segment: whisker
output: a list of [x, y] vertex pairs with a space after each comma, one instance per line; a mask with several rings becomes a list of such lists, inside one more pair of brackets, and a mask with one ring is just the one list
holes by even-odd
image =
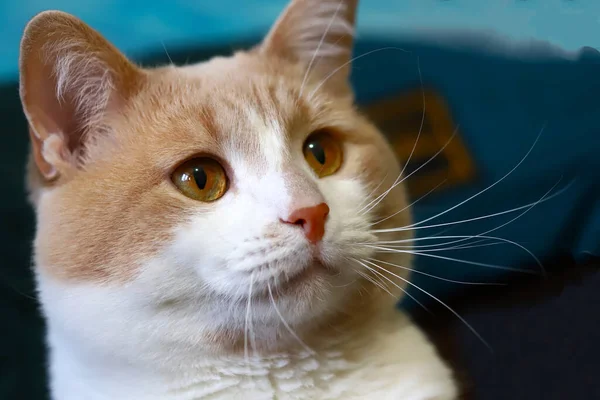
[[[377, 286], [381, 289], [387, 292], [390, 296], [394, 297], [394, 295], [390, 292], [388, 287], [385, 281], [383, 281], [380, 277], [376, 276], [372, 276], [366, 275], [371, 279], [368, 279], [369, 281]], [[359, 261], [355, 258], [349, 256], [348, 260], [356, 262]], [[357, 270], [358, 274], [359, 273], [361, 272]]]
[[[408, 239], [388, 240], [383, 240], [376, 242], [356, 243], [361, 245], [372, 244], [379, 244], [388, 245], [402, 243], [409, 243], [418, 242], [426, 240], [456, 239], [458, 238], [465, 239], [485, 238], [486, 239], [496, 239], [502, 241], [510, 242], [509, 240], [498, 236], [490, 236], [468, 235], [438, 235], [434, 236], [430, 236], [418, 237]], [[446, 242], [442, 243], [439, 243], [427, 245], [422, 245], [419, 247], [436, 247], [443, 246], [454, 242]], [[412, 248], [414, 246], [408, 246]]]
[[414, 254], [412, 255], [441, 259], [451, 261], [493, 269], [505, 270], [508, 271], [524, 273], [533, 275], [537, 275], [538, 273], [534, 271], [517, 268], [510, 267], [467, 260], [465, 260], [449, 257], [419, 252], [418, 251], [402, 250], [384, 247], [374, 246], [369, 245], [368, 247], [371, 247], [382, 251], [383, 252], [395, 253], [408, 254]]
[[[354, 273], [355, 272], [366, 280], [375, 285], [377, 285], [373, 281], [369, 276], [369, 275], [362, 272], [358, 270], [353, 269]], [[362, 288], [358, 291], [360, 292], [365, 288]], [[390, 294], [392, 296], [391, 292], [388, 292], [388, 294]], [[367, 293], [369, 293], [368, 290]]]
[[[547, 200], [546, 196], [559, 184], [562, 178], [551, 188], [536, 202], [530, 205], [530, 207], [512, 219], [496, 227], [476, 235], [459, 239], [452, 242], [447, 242], [442, 245], [445, 245], [462, 242], [474, 238], [492, 238], [510, 243], [520, 248], [528, 253], [535, 261], [540, 268], [544, 277], [548, 276], [545, 268], [537, 256], [532, 252], [519, 243], [502, 238], [485, 236], [489, 233], [493, 232], [502, 228], [515, 221], [524, 215], [538, 204]], [[565, 188], [555, 194], [556, 195], [566, 191], [575, 181], [571, 181]]]
[[425, 90], [423, 84], [422, 73], [420, 65], [420, 58], [421, 57], [417, 56], [417, 69], [421, 88], [422, 102], [422, 116], [419, 130], [413, 146], [409, 155], [409, 156], [404, 164], [403, 168], [398, 176], [403, 176], [405, 171], [408, 166], [416, 148], [423, 129], [426, 112]]
[[293, 330], [285, 320], [278, 308], [274, 299], [270, 283], [267, 284], [270, 299], [273, 306], [276, 312], [284, 326], [288, 331], [307, 352], [312, 355], [316, 353], [293, 331]]
[[250, 367], [251, 365], [249, 360], [248, 347], [248, 336], [249, 328], [250, 324], [249, 324], [251, 316], [251, 303], [253, 286], [254, 278], [254, 271], [250, 277], [249, 291], [248, 294], [246, 312], [245, 318], [244, 339], [244, 356], [248, 370], [250, 376], [251, 376], [250, 371]]
[[465, 249], [470, 248], [485, 247], [497, 245], [506, 244], [505, 242], [492, 242], [486, 239], [481, 239], [469, 243], [465, 243], [457, 246], [453, 246], [447, 249]]
[[[394, 297], [394, 296], [385, 285], [381, 283], [374, 280], [374, 277], [372, 277], [358, 270], [356, 270], [357, 273], [373, 284], [380, 289], [387, 293], [391, 296]], [[351, 260], [360, 263], [358, 260], [354, 259]], [[366, 269], [370, 271], [368, 268]]]
[[[394, 297], [394, 294], [386, 287], [388, 286], [383, 285], [377, 281], [375, 281], [374, 277], [359, 271], [356, 271], [358, 274], [366, 279], [374, 285], [388, 294], [392, 297]], [[380, 280], [381, 282], [381, 277]]]
[[395, 276], [407, 284], [424, 293], [442, 305], [451, 312], [464, 323], [471, 332], [491, 351], [494, 351], [491, 347], [475, 329], [459, 314], [453, 309], [444, 302], [432, 294], [406, 279], [399, 276]]
[[174, 65], [173, 61], [167, 50], [165, 43], [161, 39], [161, 44], [169, 61], [171, 65]]
[[435, 279], [452, 283], [468, 285], [481, 286], [498, 286], [503, 284], [488, 282], [470, 282], [450, 279], [431, 274], [415, 269], [410, 268], [373, 258], [367, 259], [376, 262], [377, 262], [394, 267], [405, 270], [421, 275], [427, 276]]
[[[493, 239], [513, 245], [520, 248], [524, 251], [538, 263], [538, 265], [541, 265], [541, 262], [533, 252], [524, 246], [517, 242], [507, 239], [501, 237], [484, 235], [478, 234], [480, 235], [466, 236], [463, 235], [449, 236], [427, 237], [408, 240], [400, 240], [396, 242], [408, 242], [416, 240], [428, 240], [435, 239], [433, 240], [446, 239], [463, 239], [461, 240], [456, 240], [448, 243], [456, 243], [457, 242], [475, 238], [489, 239]], [[384, 242], [379, 242], [378, 244], [387, 244]], [[441, 245], [445, 245], [449, 242], [441, 244]], [[439, 246], [438, 244], [433, 246]]]
[[527, 158], [531, 153], [538, 142], [541, 136], [544, 131], [546, 126], [544, 124], [531, 147], [519, 162], [507, 173], [502, 177], [492, 184], [454, 206], [446, 210], [417, 223], [411, 225], [410, 227], [415, 227], [423, 224], [429, 221], [439, 217], [461, 206], [491, 189], [503, 181], [515, 171]]
[[[420, 59], [417, 55], [417, 67], [420, 84], [422, 97], [422, 116], [420, 125], [418, 133], [410, 153], [403, 167], [395, 181], [392, 183], [391, 188], [396, 187], [399, 180], [400, 180], [409, 164], [415, 151], [422, 133], [426, 113], [426, 109], [425, 92], [423, 84], [422, 73], [420, 65]], [[389, 194], [389, 191], [385, 192]]]
[[[360, 203], [358, 207], [362, 207], [366, 201], [369, 201], [369, 199], [372, 199], [373, 194], [378, 190], [387, 178], [389, 174], [389, 172], [386, 172], [386, 173], [378, 185], [366, 196], [365, 200], [364, 200]], [[362, 210], [361, 208], [359, 211], [359, 213], [361, 209]]]
[[[320, 50], [328, 33], [340, 10], [343, 4], [343, 0], [340, 0], [337, 7], [335, 12], [330, 20], [326, 29], [323, 33], [320, 40], [318, 45], [314, 52], [312, 57], [307, 68], [304, 76], [301, 85], [299, 93], [298, 98], [301, 98], [303, 93], [304, 88], [316, 57]], [[312, 98], [312, 95], [308, 97]]]
[[383, 233], [405, 231], [409, 230], [428, 229], [437, 227], [441, 227], [471, 222], [479, 220], [487, 219], [519, 211], [525, 209], [528, 211], [535, 206], [548, 201], [562, 194], [570, 188], [574, 181], [573, 181], [566, 186], [550, 196], [546, 196], [558, 185], [558, 182], [537, 201], [513, 208], [508, 210], [471, 218], [462, 220], [423, 226], [418, 226], [415, 224], [399, 228], [372, 230], [371, 233]]
[[[430, 240], [453, 239], [472, 239], [476, 238], [489, 239], [493, 239], [512, 244], [517, 243], [501, 237], [492, 236], [474, 235], [447, 235], [445, 236], [441, 235], [439, 236], [421, 237], [406, 239], [395, 240], [374, 242], [366, 243], [357, 243], [363, 245], [390, 245], [400, 243], [407, 243]], [[445, 242], [441, 243], [429, 245], [423, 245], [419, 247], [438, 247], [455, 242]]]
[[32, 295], [26, 293], [22, 291], [14, 285], [7, 282], [6, 286], [10, 289], [12, 290], [19, 295], [20, 295], [30, 300], [32, 300], [37, 302], [37, 298]]
[[[374, 226], [379, 224], [391, 218], [408, 209], [410, 209], [416, 204], [423, 199], [436, 190], [442, 185], [447, 182], [447, 179], [443, 181], [428, 192], [417, 199], [410, 204], [398, 211], [389, 216], [379, 220], [369, 225], [370, 226]], [[378, 230], [374, 231], [371, 231], [375, 233], [379, 232], [379, 230]]]
[[374, 202], [369, 203], [369, 207], [366, 211], [362, 211], [362, 214], [365, 214], [369, 212], [374, 208], [397, 186], [401, 184], [413, 175], [430, 163], [434, 159], [441, 154], [453, 139], [456, 135], [459, 127], [457, 126], [451, 136], [448, 140], [435, 154], [405, 177], [398, 181], [393, 184], [387, 191], [383, 193], [375, 199], [377, 201], [372, 205], [370, 204]]
[[368, 56], [381, 51], [390, 50], [394, 50], [401, 51], [407, 53], [412, 53], [409, 51], [401, 48], [390, 46], [369, 51], [351, 59], [335, 69], [329, 74], [317, 85], [315, 89], [312, 90], [308, 97], [309, 101], [319, 89], [333, 76], [338, 72], [353, 62], [364, 57]]
[[[435, 244], [429, 245], [388, 245], [386, 246], [398, 249], [408, 249], [412, 250], [419, 249], [431, 249], [438, 250], [436, 249], [450, 250], [472, 248], [481, 247], [485, 247], [493, 245], [506, 244], [505, 242], [491, 242], [486, 239], [481, 239], [473, 242], [469, 242], [455, 246], [447, 247], [439, 247], [442, 246], [446, 246], [446, 243]], [[379, 243], [370, 243], [373, 244], [385, 244], [381, 242]], [[429, 251], [427, 250], [420, 250], [423, 251]], [[483, 243], [485, 244], [478, 244]]]
[[[399, 289], [407, 296], [417, 303], [419, 305], [426, 311], [431, 314], [432, 314], [430, 310], [404, 289], [387, 277], [376, 270], [368, 266], [364, 263], [356, 259], [355, 260], [368, 270], [380, 276], [388, 281], [393, 285]], [[386, 270], [378, 266], [377, 267], [386, 271]], [[364, 262], [368, 262], [369, 261], [363, 260]], [[369, 264], [374, 264], [369, 262]], [[397, 276], [393, 274], [392, 272], [392, 275]]]
[[[449, 251], [467, 249], [486, 247], [502, 245], [507, 243], [501, 242], [494, 242], [482, 243], [482, 241], [476, 241], [471, 244], [468, 243], [463, 245], [447, 247], [429, 249], [421, 250], [416, 249], [421, 252], [427, 253], [432, 252]], [[482, 244], [476, 244], [480, 242]]]

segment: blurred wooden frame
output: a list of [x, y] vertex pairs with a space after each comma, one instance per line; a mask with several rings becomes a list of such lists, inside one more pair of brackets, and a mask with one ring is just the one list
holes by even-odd
[[[444, 100], [435, 91], [420, 89], [376, 102], [362, 109], [378, 126], [387, 137], [396, 153], [403, 167], [412, 152], [410, 162], [405, 171], [405, 176], [420, 167], [406, 182], [411, 197], [422, 196], [439, 185], [446, 188], [472, 181], [476, 175], [475, 164], [461, 138], [460, 132], [453, 122], [450, 112]], [[442, 148], [441, 154], [428, 162]], [[422, 124], [421, 135], [417, 140]], [[423, 109], [425, 114], [423, 119]]]

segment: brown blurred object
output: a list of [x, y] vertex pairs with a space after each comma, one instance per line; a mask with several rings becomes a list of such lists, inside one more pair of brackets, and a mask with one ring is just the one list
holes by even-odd
[[[384, 99], [362, 109], [386, 135], [401, 162], [409, 161], [405, 171], [405, 176], [417, 170], [411, 178], [406, 181], [411, 196], [416, 197], [423, 195], [438, 186], [446, 188], [472, 181], [477, 176], [473, 159], [462, 141], [459, 127], [454, 124], [449, 108], [441, 96], [429, 89], [413, 91]], [[440, 151], [439, 155], [435, 156]]]

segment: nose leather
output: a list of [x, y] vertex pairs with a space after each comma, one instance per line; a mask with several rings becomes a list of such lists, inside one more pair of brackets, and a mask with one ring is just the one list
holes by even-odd
[[325, 225], [330, 209], [326, 203], [321, 203], [314, 206], [302, 208], [293, 211], [283, 222], [288, 224], [300, 226], [304, 231], [305, 236], [311, 243], [315, 244], [321, 241], [325, 233]]

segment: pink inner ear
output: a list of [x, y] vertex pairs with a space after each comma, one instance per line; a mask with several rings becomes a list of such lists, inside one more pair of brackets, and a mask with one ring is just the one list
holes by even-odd
[[33, 130], [30, 126], [29, 131], [30, 138], [32, 145], [32, 149], [35, 162], [40, 172], [45, 179], [50, 180], [54, 179], [58, 176], [58, 172], [54, 166], [46, 160], [42, 154], [43, 150], [43, 142]]
[[[28, 89], [24, 98], [24, 105], [29, 116], [30, 124], [29, 130], [34, 152], [34, 159], [42, 175], [48, 180], [56, 178], [61, 167], [76, 167], [69, 162], [73, 159], [72, 154], [79, 145], [82, 130], [77, 123], [77, 116], [70, 93], [65, 93], [63, 98], [57, 98], [56, 78], [51, 66], [39, 64], [31, 66], [29, 73], [31, 77], [30, 86], [36, 88], [32, 91]], [[45, 143], [52, 137], [52, 147]]]

